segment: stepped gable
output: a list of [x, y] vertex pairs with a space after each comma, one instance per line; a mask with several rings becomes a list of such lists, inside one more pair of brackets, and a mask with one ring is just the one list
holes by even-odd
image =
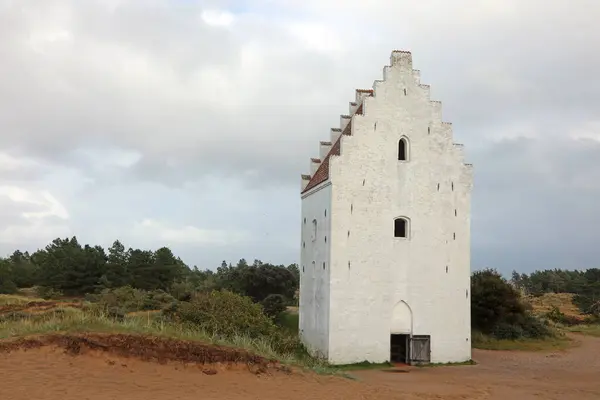
[[[334, 142], [326, 156], [322, 159], [320, 164], [313, 174], [310, 175], [302, 174], [302, 187], [301, 194], [303, 194], [329, 179], [329, 165], [331, 156], [339, 156], [341, 151], [341, 140], [344, 135], [350, 136], [352, 132], [352, 127], [353, 115], [363, 115], [364, 98], [374, 96], [378, 84], [384, 82], [387, 68], [396, 65], [400, 65], [406, 68], [411, 68], [417, 85], [429, 94], [430, 87], [420, 83], [420, 71], [412, 68], [412, 55], [410, 51], [398, 50], [393, 50], [390, 59], [390, 65], [384, 68], [384, 80], [375, 80], [372, 89], [356, 89], [356, 100], [350, 103], [350, 115], [341, 115], [341, 120], [351, 119], [350, 120], [339, 135], [340, 129], [331, 128], [332, 135], [331, 142], [321, 142], [321, 145], [329, 145], [329, 143]], [[441, 101], [429, 100], [432, 107], [437, 110], [441, 117]], [[442, 121], [441, 123], [450, 128], [452, 127], [451, 123]], [[311, 168], [314, 168], [316, 162], [313, 158], [311, 161]], [[344, 122], [340, 121], [342, 127]]]
[[[329, 161], [331, 156], [340, 156], [341, 140], [344, 135], [350, 136], [351, 132], [352, 118], [340, 136], [330, 150], [315, 173], [310, 179], [307, 185], [301, 193], [304, 193], [320, 184], [321, 183], [326, 181], [329, 177]], [[357, 89], [356, 93], [368, 93], [371, 97], [373, 94], [373, 90], [369, 89]], [[363, 115], [363, 105], [362, 102], [353, 115]], [[303, 174], [302, 178], [305, 179], [307, 176]]]

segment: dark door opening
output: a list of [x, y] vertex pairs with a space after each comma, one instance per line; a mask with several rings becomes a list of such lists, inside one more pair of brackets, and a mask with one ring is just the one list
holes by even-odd
[[391, 334], [390, 345], [390, 362], [395, 363], [402, 363], [409, 364], [409, 335], [403, 334]]

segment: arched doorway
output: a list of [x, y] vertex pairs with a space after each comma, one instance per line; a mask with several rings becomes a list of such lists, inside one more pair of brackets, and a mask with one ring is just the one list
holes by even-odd
[[394, 307], [392, 311], [390, 330], [390, 362], [397, 363], [404, 363], [408, 364], [410, 361], [410, 340], [412, 333], [413, 319], [412, 310], [406, 301], [399, 301]]

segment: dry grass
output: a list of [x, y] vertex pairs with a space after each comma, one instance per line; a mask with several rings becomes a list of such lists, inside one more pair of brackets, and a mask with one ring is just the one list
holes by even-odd
[[544, 314], [551, 311], [556, 306], [562, 313], [568, 316], [576, 317], [582, 319], [584, 318], [579, 309], [573, 302], [574, 294], [564, 293], [547, 293], [539, 297], [527, 296], [526, 299], [533, 307], [533, 312], [537, 314]]
[[45, 301], [44, 299], [18, 295], [0, 295], [0, 305], [22, 305], [33, 302], [41, 302]]
[[281, 353], [274, 349], [268, 337], [257, 339], [252, 339], [242, 335], [231, 337], [226, 339], [212, 335], [200, 329], [175, 323], [165, 321], [160, 312], [154, 311], [137, 312], [126, 315], [124, 319], [119, 320], [97, 310], [89, 310], [85, 308], [69, 306], [72, 303], [58, 302], [53, 308], [33, 313], [27, 308], [27, 304], [32, 302], [32, 298], [25, 298], [18, 296], [1, 296], [0, 301], [15, 305], [19, 310], [15, 312], [8, 311], [0, 316], [0, 340], [51, 334], [81, 334], [94, 333], [117, 334], [134, 334], [174, 339], [200, 342], [206, 344], [241, 349], [265, 358], [276, 360], [284, 364], [293, 365], [309, 369], [318, 373], [331, 374], [344, 374], [339, 369], [330, 367], [322, 361], [310, 358], [303, 354]]

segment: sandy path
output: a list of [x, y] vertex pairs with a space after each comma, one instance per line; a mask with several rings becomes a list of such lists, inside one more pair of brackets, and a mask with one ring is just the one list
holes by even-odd
[[219, 372], [215, 375], [205, 375], [195, 366], [166, 365], [116, 357], [102, 354], [75, 356], [65, 355], [62, 350], [46, 348], [2, 354], [0, 360], [0, 400], [96, 400], [213, 399], [217, 400], [252, 399], [268, 400], [273, 399], [305, 400], [310, 399], [491, 399], [514, 400], [541, 399], [600, 399], [600, 339], [580, 337], [581, 345], [565, 352], [547, 353], [527, 353], [474, 351], [474, 357], [480, 365], [456, 367], [417, 368], [408, 373], [393, 373], [372, 370], [353, 373], [358, 377], [358, 381], [307, 374], [256, 376], [245, 370]]

